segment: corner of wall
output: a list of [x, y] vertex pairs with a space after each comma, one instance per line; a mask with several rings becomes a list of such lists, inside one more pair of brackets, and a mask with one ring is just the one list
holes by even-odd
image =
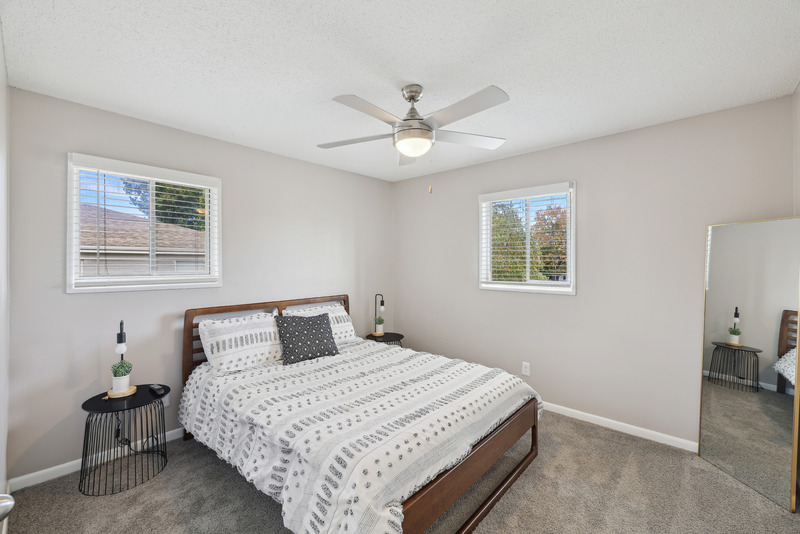
[[9, 236], [8, 213], [9, 209], [8, 192], [9, 182], [8, 177], [9, 161], [9, 101], [5, 56], [2, 32], [0, 28], [0, 487], [6, 486], [7, 480], [6, 462], [8, 429], [9, 357], [10, 352], [9, 335], [9, 310], [8, 247]]

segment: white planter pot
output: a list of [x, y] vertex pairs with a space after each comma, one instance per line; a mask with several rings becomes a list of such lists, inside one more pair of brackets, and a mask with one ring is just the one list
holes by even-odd
[[739, 335], [737, 335], [729, 334], [728, 339], [728, 343], [732, 345], [740, 345], [739, 339]]
[[120, 377], [113, 377], [112, 390], [113, 393], [123, 393], [129, 390], [130, 384], [130, 374]]
[[375, 333], [379, 334], [383, 334], [384, 332], [384, 324], [375, 324], [376, 328]]

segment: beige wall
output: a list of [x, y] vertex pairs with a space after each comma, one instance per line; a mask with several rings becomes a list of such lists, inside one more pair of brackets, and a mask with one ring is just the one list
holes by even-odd
[[6, 488], [6, 457], [8, 426], [8, 394], [9, 382], [8, 378], [9, 360], [9, 288], [8, 265], [8, 152], [8, 112], [9, 102], [5, 58], [1, 29], [0, 32], [0, 493], [4, 493]]
[[[167, 411], [167, 430], [176, 429], [180, 386], [180, 326], [185, 308], [348, 292], [357, 333], [362, 336], [371, 331], [372, 295], [380, 291], [392, 302], [391, 249], [384, 240], [385, 228], [391, 227], [391, 183], [281, 157], [12, 88], [10, 120], [11, 161], [10, 212], [11, 341], [8, 473], [11, 478], [81, 458], [85, 413], [79, 408], [86, 398], [110, 388], [110, 365], [114, 362], [115, 333], [124, 318], [129, 340], [127, 358], [134, 363], [134, 383], [166, 382], [176, 392]], [[223, 288], [217, 289], [156, 291], [66, 295], [65, 290], [65, 238], [67, 153], [71, 151], [215, 176], [222, 178]], [[374, 222], [383, 221], [383, 230]]]
[[[520, 373], [521, 361], [532, 362], [532, 375], [527, 381], [551, 403], [695, 442], [698, 438], [702, 343], [705, 234], [707, 224], [789, 216], [793, 212], [792, 98], [775, 100], [453, 171], [433, 176], [433, 195], [428, 195], [428, 177], [397, 183], [393, 189], [395, 214], [397, 326], [412, 348], [447, 354]], [[577, 181], [577, 296], [561, 296], [478, 290], [478, 194], [566, 181]]]

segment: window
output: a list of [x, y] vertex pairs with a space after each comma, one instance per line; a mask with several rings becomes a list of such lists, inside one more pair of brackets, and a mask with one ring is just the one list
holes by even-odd
[[220, 197], [221, 181], [217, 178], [79, 154], [71, 152], [68, 157], [67, 293], [221, 286], [220, 259]]
[[480, 263], [479, 288], [484, 289], [550, 293], [575, 295], [575, 227], [574, 223], [575, 193], [575, 182], [562, 183], [483, 195], [479, 195], [480, 223]]

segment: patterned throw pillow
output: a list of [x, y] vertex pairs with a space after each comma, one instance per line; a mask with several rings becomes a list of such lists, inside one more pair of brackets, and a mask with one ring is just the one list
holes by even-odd
[[323, 314], [328, 314], [334, 339], [337, 344], [357, 340], [351, 318], [343, 306], [339, 304], [301, 308], [287, 309], [283, 311], [283, 316], [301, 316], [305, 317], [316, 316]]
[[773, 365], [773, 369], [784, 376], [792, 385], [795, 385], [796, 375], [796, 362], [797, 358], [796, 353], [796, 347], [790, 350]]
[[282, 357], [282, 350], [275, 318], [270, 312], [217, 320], [204, 320], [199, 323], [198, 329], [205, 354], [215, 372], [224, 373], [246, 370], [259, 365], [279, 362]]
[[279, 316], [275, 318], [278, 328], [283, 348], [283, 364], [287, 365], [317, 358], [323, 356], [334, 355], [339, 353], [332, 334], [331, 325], [326, 314], [308, 317], [296, 316]]

